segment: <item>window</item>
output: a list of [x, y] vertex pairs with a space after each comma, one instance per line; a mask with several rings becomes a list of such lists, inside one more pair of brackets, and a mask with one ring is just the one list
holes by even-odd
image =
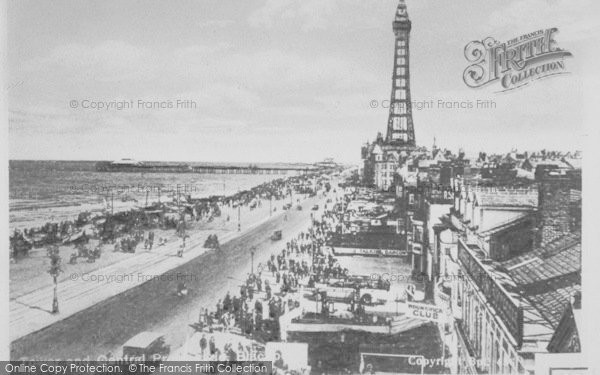
[[481, 359], [481, 344], [482, 340], [481, 329], [481, 317], [482, 315], [480, 310], [477, 306], [475, 309], [475, 333], [474, 348], [476, 352], [476, 356]]
[[515, 373], [516, 367], [515, 369], [516, 357], [514, 351], [511, 351], [510, 354], [510, 361], [508, 364], [508, 370], [509, 374], [515, 374], [516, 372]]
[[485, 352], [483, 360], [483, 367], [487, 372], [490, 368], [490, 364], [492, 360], [492, 350], [493, 332], [490, 328], [490, 318], [486, 318], [485, 329], [486, 334], [485, 337]]
[[493, 373], [500, 373], [501, 353], [499, 347], [500, 349], [500, 344], [498, 340], [494, 340], [493, 361], [494, 359], [494, 369]]
[[509, 357], [507, 351], [508, 353], [508, 345], [505, 339], [503, 339], [502, 361], [502, 371], [503, 373], [507, 373], [508, 371], [508, 367]]

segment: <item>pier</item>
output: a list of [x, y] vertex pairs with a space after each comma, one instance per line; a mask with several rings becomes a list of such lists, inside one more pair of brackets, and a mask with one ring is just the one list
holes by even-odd
[[96, 171], [101, 172], [116, 172], [169, 173], [187, 173], [210, 174], [236, 174], [283, 175], [302, 175], [328, 169], [324, 167], [312, 164], [285, 164], [281, 163], [245, 164], [238, 163], [222, 164], [196, 163], [158, 162], [141, 162], [128, 159], [110, 162], [108, 161], [101, 161], [96, 164]]

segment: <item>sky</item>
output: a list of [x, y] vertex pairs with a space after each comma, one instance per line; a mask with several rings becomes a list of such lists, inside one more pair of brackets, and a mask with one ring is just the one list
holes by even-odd
[[[8, 63], [9, 149], [10, 159], [110, 160], [124, 158], [143, 160], [268, 162], [314, 162], [330, 156], [341, 162], [359, 162], [361, 145], [386, 129], [394, 49], [392, 24], [398, 0], [104, 0], [100, 1], [78, 0], [44, 2], [25, 0], [8, 0]], [[412, 27], [410, 46], [411, 89], [413, 102], [434, 102], [427, 108], [412, 108], [417, 144], [430, 147], [435, 136], [438, 146], [455, 150], [500, 152], [547, 149], [578, 150], [587, 134], [582, 105], [588, 76], [598, 60], [593, 38], [600, 33], [593, 11], [599, 7], [594, 0], [456, 0], [450, 1], [406, 0]], [[536, 30], [558, 27], [557, 44], [574, 55], [565, 61], [569, 74], [539, 80], [521, 89], [499, 93], [497, 84], [477, 89], [466, 87], [462, 77], [468, 62], [463, 54], [467, 43], [491, 36], [502, 42]], [[494, 102], [491, 108], [457, 108], [452, 102], [475, 102], [479, 100]], [[98, 109], [102, 102], [112, 107]]]

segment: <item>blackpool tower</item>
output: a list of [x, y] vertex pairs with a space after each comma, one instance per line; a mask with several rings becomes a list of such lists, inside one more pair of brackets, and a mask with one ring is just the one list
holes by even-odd
[[404, 0], [400, 0], [393, 24], [393, 29], [395, 36], [394, 68], [392, 78], [392, 88], [390, 104], [390, 109], [385, 142], [394, 149], [403, 150], [410, 150], [415, 148], [415, 139], [412, 115], [410, 87], [409, 66], [409, 36], [411, 28], [411, 22], [408, 17], [406, 5]]

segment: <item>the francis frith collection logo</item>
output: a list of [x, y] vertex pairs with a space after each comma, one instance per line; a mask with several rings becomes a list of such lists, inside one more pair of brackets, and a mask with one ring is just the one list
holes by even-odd
[[465, 48], [464, 53], [466, 58], [471, 64], [464, 71], [463, 78], [466, 85], [473, 88], [477, 88], [497, 82], [501, 85], [501, 91], [506, 91], [521, 87], [539, 79], [567, 73], [564, 59], [573, 55], [569, 52], [558, 47], [554, 37], [558, 31], [557, 27], [556, 28], [542, 29], [517, 37], [502, 43], [491, 37], [486, 38], [480, 41], [472, 41]]

